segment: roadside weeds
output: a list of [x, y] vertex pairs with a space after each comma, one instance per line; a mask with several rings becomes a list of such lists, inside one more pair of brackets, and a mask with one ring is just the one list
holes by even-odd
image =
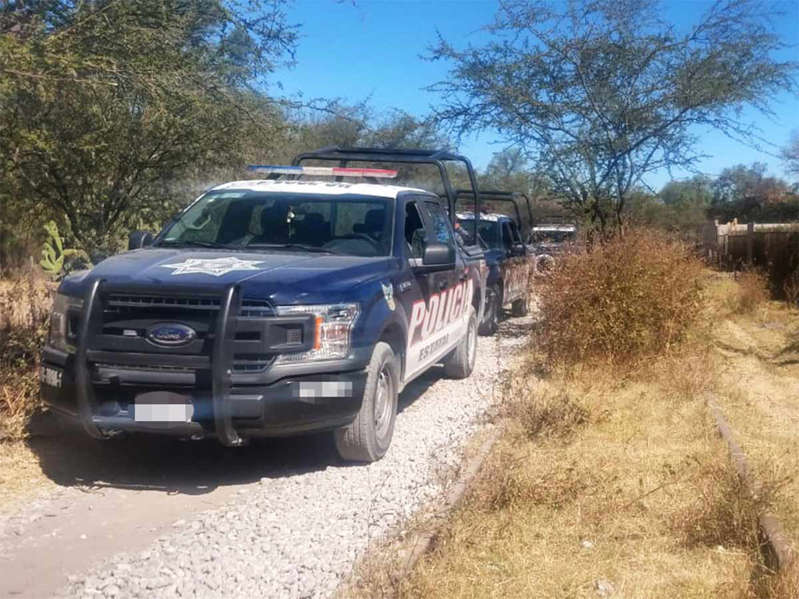
[[[508, 426], [489, 457], [462, 504], [439, 535], [432, 549], [408, 576], [400, 576], [386, 557], [375, 558], [346, 596], [528, 597], [676, 597], [785, 598], [797, 596], [797, 575], [793, 569], [776, 574], [765, 558], [759, 523], [761, 515], [783, 501], [786, 482], [773, 468], [756, 468], [760, 491], [753, 496], [738, 475], [703, 403], [704, 393], [718, 386], [720, 371], [715, 348], [706, 342], [710, 323], [704, 322], [678, 347], [625, 373], [603, 365], [550, 368], [541, 379], [534, 355], [517, 364], [503, 390], [499, 414]], [[723, 316], [750, 317], [761, 309], [758, 300], [739, 313], [737, 299], [729, 302]], [[718, 291], [710, 288], [707, 301]]]

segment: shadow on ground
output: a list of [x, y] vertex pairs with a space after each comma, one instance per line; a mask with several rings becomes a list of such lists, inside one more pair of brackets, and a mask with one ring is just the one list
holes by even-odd
[[[336, 455], [331, 433], [324, 433], [277, 439], [253, 439], [247, 446], [240, 448], [225, 448], [213, 439], [190, 441], [156, 435], [138, 434], [102, 441], [89, 438], [75, 425], [55, 423], [55, 416], [47, 414], [35, 425], [39, 433], [27, 442], [37, 457], [43, 473], [60, 486], [108, 487], [157, 491], [169, 493], [204, 494], [223, 486], [251, 483], [266, 477], [282, 477], [324, 469], [330, 466], [345, 466]], [[415, 402], [443, 373], [437, 367], [409, 384], [399, 399], [399, 413]]]

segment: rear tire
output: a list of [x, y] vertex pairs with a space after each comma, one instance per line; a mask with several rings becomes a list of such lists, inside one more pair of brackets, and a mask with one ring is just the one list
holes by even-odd
[[527, 315], [528, 311], [528, 300], [526, 297], [521, 299], [517, 300], [512, 303], [512, 315], [515, 317], [522, 317]]
[[466, 333], [445, 365], [444, 370], [446, 376], [453, 379], [462, 379], [470, 376], [474, 368], [476, 358], [477, 342], [477, 321], [476, 312], [473, 306], [470, 306]]
[[484, 319], [479, 328], [479, 334], [485, 336], [491, 336], [498, 331], [500, 314], [502, 305], [502, 293], [500, 287], [494, 286], [487, 290], [485, 313]]
[[367, 376], [361, 408], [354, 421], [348, 425], [334, 431], [334, 439], [337, 452], [341, 458], [348, 461], [373, 462], [383, 457], [389, 448], [392, 439], [397, 409], [398, 370], [395, 354], [386, 342], [377, 342], [367, 369]]

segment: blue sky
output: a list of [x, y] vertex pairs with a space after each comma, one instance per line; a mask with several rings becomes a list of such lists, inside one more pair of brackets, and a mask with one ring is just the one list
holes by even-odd
[[[305, 99], [339, 97], [352, 103], [368, 98], [377, 111], [396, 108], [418, 115], [425, 115], [439, 98], [423, 88], [447, 77], [447, 63], [425, 61], [420, 58], [435, 40], [437, 31], [456, 45], [470, 43], [479, 44], [486, 38], [480, 27], [492, 21], [498, 3], [491, 0], [341, 0], [296, 0], [288, 9], [289, 21], [302, 25], [295, 66], [279, 70], [274, 77], [282, 86], [282, 94], [290, 96], [302, 95]], [[732, 141], [721, 134], [711, 131], [695, 131], [701, 140], [697, 147], [708, 157], [699, 164], [700, 171], [713, 175], [725, 167], [740, 163], [765, 162], [771, 174], [785, 176], [779, 158], [770, 155], [775, 149], [758, 150]], [[787, 144], [791, 130], [799, 130], [799, 98], [783, 93], [774, 99], [774, 118], [766, 118], [755, 111], [745, 111], [743, 117], [761, 128], [764, 137], [779, 147]], [[780, 0], [778, 6], [789, 13], [774, 24], [782, 39], [796, 46], [778, 58], [799, 60], [799, 0]], [[465, 140], [460, 149], [479, 167], [484, 167], [494, 153], [504, 147], [495, 134], [484, 133], [477, 137]], [[705, 0], [666, 0], [667, 17], [679, 24], [689, 23], [699, 15], [709, 3]], [[657, 189], [670, 178], [667, 172], [661, 172], [649, 177], [647, 182]], [[677, 172], [674, 177], [679, 178], [686, 174]]]

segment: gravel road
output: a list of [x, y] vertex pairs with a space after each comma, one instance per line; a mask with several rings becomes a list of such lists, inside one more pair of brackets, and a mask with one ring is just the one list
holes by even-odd
[[[101, 518], [90, 515], [95, 512], [77, 513], [77, 506], [62, 497], [59, 518], [83, 518], [88, 532], [78, 536], [99, 556], [88, 572], [62, 567], [68, 578], [47, 593], [62, 596], [149, 597], [193, 597], [252, 596], [311, 597], [330, 596], [370, 544], [390, 533], [420, 507], [436, 498], [442, 491], [442, 470], [457, 464], [465, 441], [480, 423], [480, 415], [490, 407], [497, 374], [523, 340], [530, 319], [511, 319], [503, 323], [500, 337], [480, 339], [475, 373], [466, 381], [445, 380], [437, 368], [413, 383], [403, 392], [392, 446], [384, 459], [371, 465], [343, 465], [332, 457], [332, 449], [320, 439], [292, 440], [276, 447], [283, 450], [299, 449], [299, 460], [270, 458], [257, 475], [229, 488], [210, 510], [197, 501], [204, 485], [195, 483], [192, 494], [179, 485], [186, 495], [185, 509], [180, 498], [166, 504], [167, 482], [154, 493], [121, 484], [118, 476], [108, 484], [116, 494], [95, 498], [95, 505], [115, 501], [120, 504]], [[42, 568], [60, 568], [58, 541], [54, 538], [49, 548], [35, 542], [9, 544], [27, 536], [46, 537], [47, 529], [28, 534], [29, 522], [39, 521], [36, 511], [53, 511], [52, 502], [44, 501], [5, 521], [5, 532], [0, 533], [0, 571], [15, 567], [19, 547], [29, 546]], [[130, 545], [113, 533], [115, 515], [139, 511], [161, 514], [161, 521], [148, 529], [151, 538], [139, 539], [137, 551], [119, 552]], [[210, 472], [236, 461], [236, 455], [206, 445], [201, 463], [211, 462]], [[180, 460], [188, 450], [167, 446], [158, 463]], [[92, 534], [100, 519], [104, 519], [106, 535]], [[0, 591], [29, 594], [32, 589], [6, 589], [0, 581]], [[94, 485], [104, 479], [102, 471], [95, 476]]]

